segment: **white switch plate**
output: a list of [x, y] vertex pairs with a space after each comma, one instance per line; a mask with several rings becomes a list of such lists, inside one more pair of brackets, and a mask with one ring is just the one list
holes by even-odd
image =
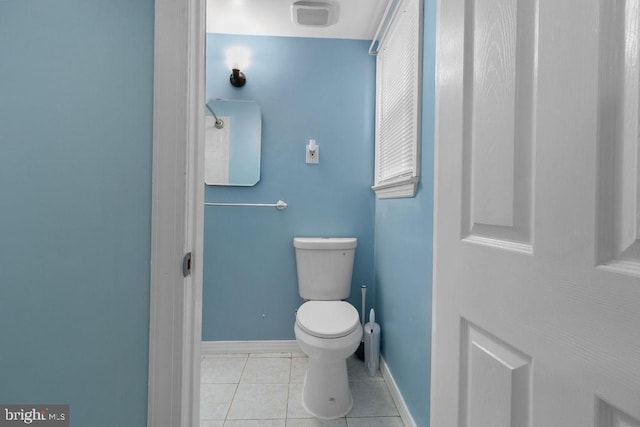
[[318, 164], [319, 162], [319, 146], [317, 145], [315, 146], [315, 150], [312, 154], [309, 148], [309, 144], [306, 147], [306, 163], [309, 164]]

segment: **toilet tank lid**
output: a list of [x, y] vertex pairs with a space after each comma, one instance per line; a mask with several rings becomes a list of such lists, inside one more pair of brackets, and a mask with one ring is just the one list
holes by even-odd
[[340, 249], [352, 249], [357, 247], [357, 238], [353, 237], [332, 238], [318, 237], [295, 237], [293, 240], [294, 247], [302, 249], [327, 250]]

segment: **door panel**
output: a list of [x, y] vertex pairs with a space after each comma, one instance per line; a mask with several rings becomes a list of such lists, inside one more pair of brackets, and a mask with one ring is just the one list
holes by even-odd
[[639, 44], [640, 0], [440, 0], [437, 52], [436, 169], [436, 194], [431, 426], [437, 427], [527, 427], [640, 426], [640, 150], [640, 49]]
[[640, 421], [629, 416], [603, 401], [597, 401], [598, 415], [598, 422], [597, 427], [636, 427], [640, 425]]
[[599, 111], [599, 183], [600, 195], [598, 203], [599, 223], [598, 259], [600, 263], [614, 271], [640, 276], [640, 153], [638, 147], [640, 105], [640, 53], [638, 43], [639, 19], [639, 0], [613, 0], [607, 8], [602, 8], [601, 19], [602, 38], [600, 42]]
[[464, 183], [463, 234], [476, 242], [509, 246], [530, 252], [531, 190], [531, 130], [533, 122], [533, 78], [535, 74], [534, 49], [535, 22], [536, 17], [532, 2], [523, 0], [480, 0], [474, 3], [470, 1], [464, 17], [465, 26], [475, 30], [465, 33], [464, 48], [463, 128], [465, 133], [463, 139]]
[[498, 427], [527, 427], [530, 412], [529, 403], [529, 391], [531, 383], [531, 359], [484, 331], [463, 320], [462, 327], [462, 360], [460, 369], [462, 381], [462, 399], [461, 408], [466, 425], [473, 427], [493, 426]]

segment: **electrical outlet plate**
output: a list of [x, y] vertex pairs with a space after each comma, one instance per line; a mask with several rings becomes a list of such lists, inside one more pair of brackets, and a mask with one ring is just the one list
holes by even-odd
[[319, 162], [319, 146], [317, 145], [315, 146], [315, 150], [312, 152], [309, 147], [311, 146], [307, 145], [306, 148], [306, 163], [309, 164], [318, 164]]

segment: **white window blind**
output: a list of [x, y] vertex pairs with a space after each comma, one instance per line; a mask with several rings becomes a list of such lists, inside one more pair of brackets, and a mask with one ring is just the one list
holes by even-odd
[[376, 90], [376, 138], [375, 161], [375, 182], [373, 188], [378, 198], [413, 197], [416, 191], [419, 175], [420, 91], [420, 62], [421, 58], [420, 27], [421, 15], [420, 0], [401, 0], [397, 10], [381, 43], [376, 62], [377, 77]]

